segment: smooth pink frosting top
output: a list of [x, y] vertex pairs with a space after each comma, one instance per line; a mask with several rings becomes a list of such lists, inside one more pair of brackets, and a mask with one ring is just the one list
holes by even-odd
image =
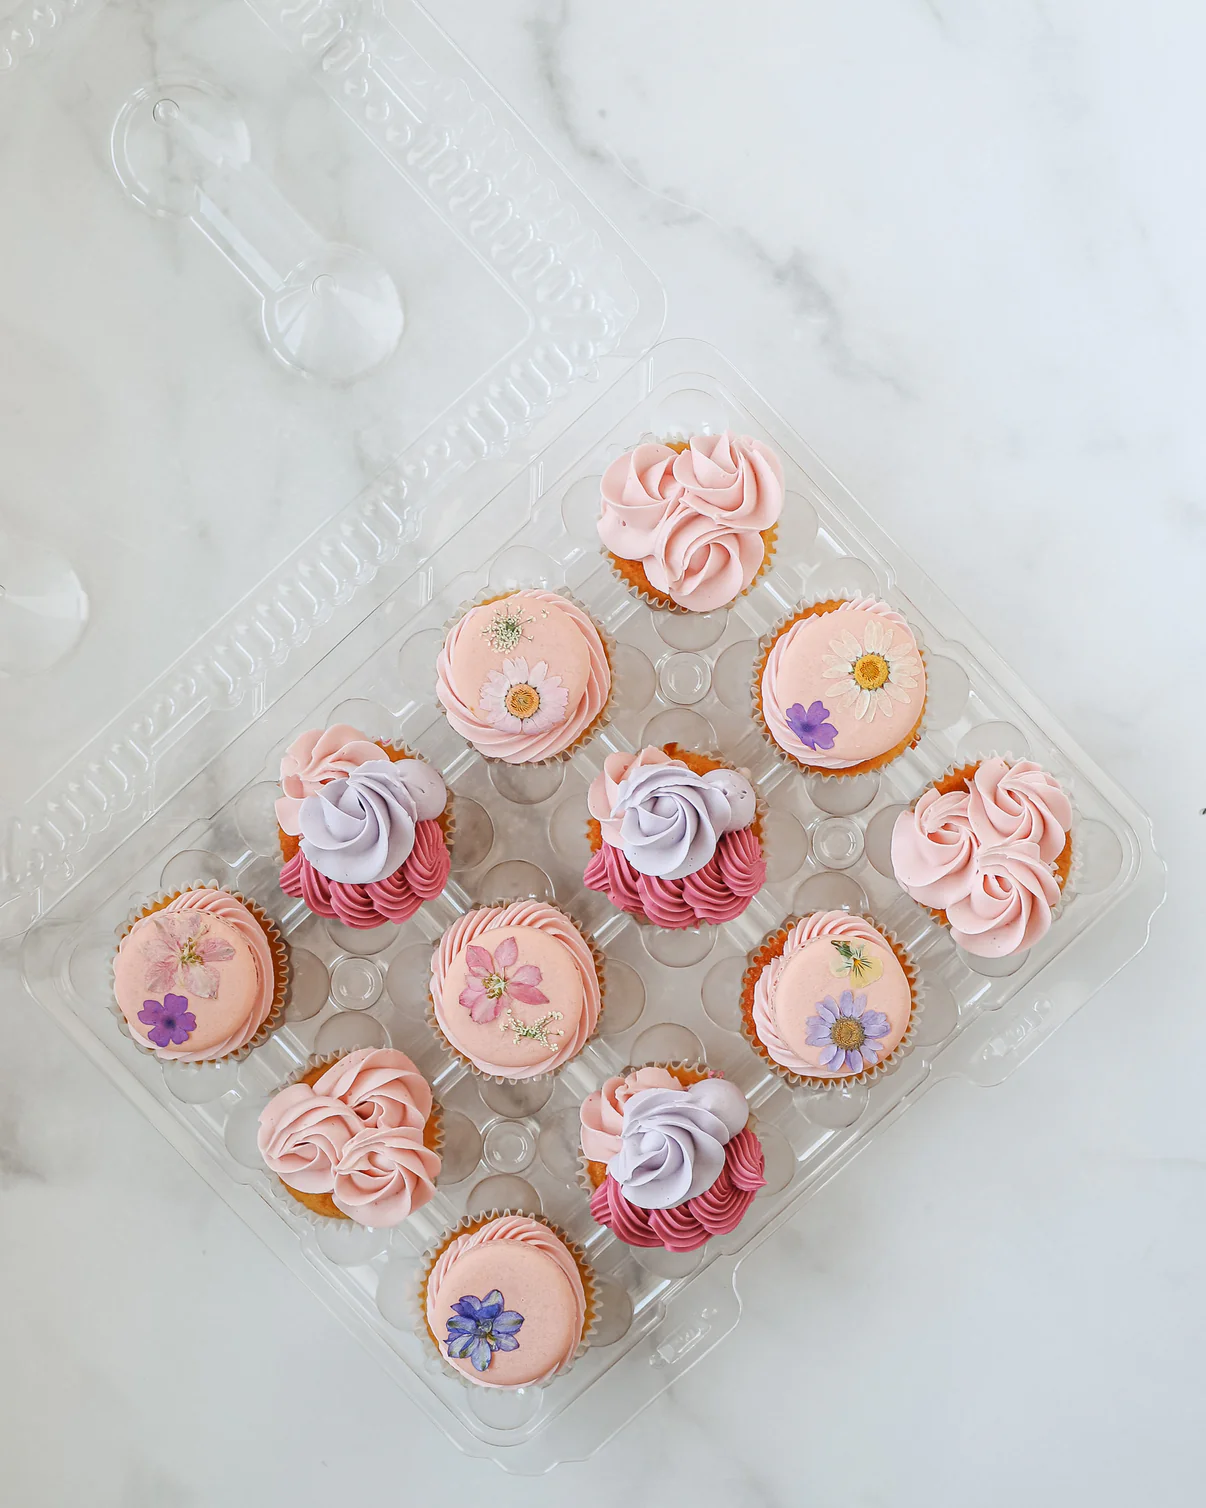
[[[908, 978], [888, 941], [863, 917], [840, 911], [815, 912], [796, 923], [787, 936], [783, 953], [765, 966], [754, 987], [753, 1015], [756, 1035], [774, 1061], [799, 1076], [849, 1078], [890, 1056], [907, 1032], [912, 1010], [912, 994]], [[887, 1031], [868, 1030], [865, 1056], [856, 1063], [825, 1064], [826, 1043], [817, 1040], [827, 1023], [817, 1004], [829, 1000], [840, 1007], [844, 991], [853, 997], [846, 1005], [861, 1020], [867, 1011], [886, 1018]], [[861, 945], [863, 955], [870, 960], [875, 977], [856, 982], [845, 969], [847, 964], [834, 942]]]
[[[425, 1307], [427, 1323], [447, 1361], [471, 1383], [484, 1387], [513, 1388], [541, 1382], [569, 1365], [583, 1339], [586, 1319], [586, 1296], [577, 1262], [560, 1238], [544, 1224], [524, 1216], [503, 1216], [469, 1233], [455, 1238], [438, 1258], [427, 1280]], [[447, 1358], [447, 1323], [454, 1315], [453, 1305], [467, 1295], [482, 1301], [495, 1290], [501, 1294], [506, 1310], [521, 1313], [524, 1322], [515, 1333], [518, 1345], [513, 1351], [494, 1350], [486, 1369], [479, 1372], [468, 1358]]]
[[[761, 682], [763, 716], [774, 741], [797, 761], [819, 769], [840, 770], [880, 756], [900, 744], [920, 720], [926, 694], [926, 672], [916, 639], [904, 617], [876, 598], [845, 600], [838, 609], [799, 619], [775, 640], [766, 659]], [[853, 679], [852, 667], [870, 658], [888, 668], [887, 680], [872, 690]]]
[[357, 1223], [380, 1228], [395, 1226], [432, 1198], [442, 1159], [423, 1144], [423, 1132], [432, 1110], [432, 1093], [425, 1079], [407, 1055], [393, 1049], [359, 1049], [339, 1059], [312, 1083], [297, 1082], [276, 1093], [259, 1116], [258, 1146], [268, 1168], [298, 1192], [330, 1194], [337, 1208]]
[[776, 454], [752, 438], [727, 432], [693, 437], [680, 455], [666, 445], [645, 443], [610, 464], [601, 480], [602, 508], [597, 530], [605, 547], [621, 559], [640, 560], [651, 587], [684, 608], [705, 613], [730, 603], [750, 586], [766, 558], [762, 532], [771, 528], [781, 515], [784, 497], [782, 464]]
[[[450, 630], [437, 660], [437, 693], [453, 728], [485, 755], [511, 763], [533, 762], [554, 756], [575, 744], [606, 708], [611, 689], [611, 673], [602, 640], [590, 617], [566, 597], [554, 592], [532, 588], [468, 611]], [[540, 703], [531, 715], [522, 719], [507, 711], [507, 691], [518, 683], [534, 689]], [[522, 636], [516, 643], [493, 632], [500, 616], [513, 615], [521, 620]]]
[[[164, 908], [138, 920], [121, 941], [114, 964], [115, 998], [134, 1038], [163, 1059], [188, 1062], [220, 1058], [234, 1052], [252, 1040], [272, 1011], [275, 995], [273, 955], [266, 933], [251, 911], [228, 891], [201, 887], [183, 892]], [[188, 1032], [184, 1040], [160, 1045], [149, 1038], [160, 1029], [154, 1017], [163, 1010], [172, 1010], [181, 1024], [176, 1036]]]
[[591, 949], [573, 923], [558, 909], [536, 900], [470, 911], [445, 932], [433, 953], [431, 991], [436, 1021], [450, 1045], [486, 1074], [516, 1080], [552, 1072], [576, 1055], [596, 1028], [601, 1008], [601, 989]]

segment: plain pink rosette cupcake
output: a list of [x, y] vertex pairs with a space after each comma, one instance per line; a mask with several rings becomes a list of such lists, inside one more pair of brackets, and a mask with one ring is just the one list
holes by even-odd
[[783, 469], [779, 456], [756, 440], [727, 431], [668, 444], [644, 443], [610, 464], [602, 479], [598, 532], [616, 576], [653, 607], [703, 613], [726, 606], [745, 594], [770, 563], [784, 499]]
[[694, 1251], [712, 1237], [735, 1231], [765, 1182], [763, 1150], [751, 1126], [745, 1096], [733, 1084], [701, 1067], [649, 1065], [609, 1079], [583, 1102], [580, 1112], [582, 1158], [591, 1193], [591, 1215], [628, 1245], [680, 1252]]
[[564, 594], [531, 588], [486, 601], [466, 611], [451, 625], [437, 660], [437, 694], [451, 726], [486, 758], [514, 765], [568, 758], [603, 726], [612, 691], [611, 667], [602, 634], [587, 613]]
[[451, 800], [440, 773], [399, 746], [373, 742], [357, 729], [343, 724], [301, 734], [282, 757], [280, 781], [283, 794], [276, 802], [279, 841], [284, 862], [280, 882], [283, 893], [302, 900], [312, 913], [360, 929], [409, 920], [424, 902], [441, 895], [450, 874]]
[[721, 924], [742, 914], [765, 881], [766, 871], [755, 792], [746, 772], [731, 769], [717, 758], [684, 751], [672, 743], [659, 748], [650, 746], [635, 754], [610, 754], [588, 792], [588, 836], [593, 855], [583, 876], [586, 887], [606, 894], [615, 906], [650, 924], [671, 929]]

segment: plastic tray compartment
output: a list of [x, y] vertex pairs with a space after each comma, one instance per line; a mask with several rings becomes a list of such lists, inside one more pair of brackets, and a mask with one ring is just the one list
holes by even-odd
[[[958, 1073], [985, 1085], [1002, 1079], [1142, 945], [1164, 883], [1145, 817], [1075, 746], [913, 564], [887, 541], [798, 438], [706, 347], [678, 341], [655, 349], [480, 512], [472, 530], [435, 553], [417, 591], [396, 561], [384, 577], [397, 588], [47, 914], [26, 940], [26, 980], [42, 1001], [300, 1275], [338, 1311], [412, 1397], [464, 1448], [525, 1472], [587, 1455], [737, 1323], [740, 1259], [936, 1078]], [[456, 798], [455, 884], [405, 926], [358, 933], [313, 917], [279, 891], [272, 802], [278, 753], [298, 730], [342, 720], [403, 740], [442, 768]], [[703, 1056], [747, 1091], [767, 1153], [768, 1183], [737, 1232], [687, 1257], [630, 1250], [595, 1225], [574, 1179], [578, 1103], [605, 1075], [632, 1061]], [[1079, 865], [1074, 894], [1046, 938], [1027, 955], [997, 964], [969, 958], [891, 879], [887, 844], [893, 815], [950, 763], [1002, 748], [1038, 758], [1067, 785], [1076, 802]], [[586, 787], [608, 751], [672, 739], [719, 750], [752, 770], [769, 809], [769, 881], [743, 918], [722, 928], [674, 933], [641, 927], [582, 886]], [[610, 459], [647, 436], [727, 427], [763, 438], [784, 456], [790, 489], [774, 568], [747, 599], [708, 616], [653, 614], [615, 583], [594, 538], [599, 474]], [[390, 1042], [411, 1054], [431, 1077], [448, 1115], [449, 1161], [435, 1202], [395, 1232], [313, 1228], [257, 1162], [255, 1121], [269, 1091], [312, 1053]], [[107, 1001], [115, 928], [148, 891], [207, 877], [243, 888], [276, 916], [291, 940], [297, 977], [288, 1026], [241, 1064], [212, 1070], [160, 1065], [120, 1031]], [[518, 895], [553, 897], [593, 929], [608, 958], [602, 1034], [550, 1087], [484, 1083], [443, 1054], [424, 1022], [430, 941], [473, 902]], [[879, 592], [904, 610], [923, 637], [932, 682], [922, 743], [880, 774], [836, 783], [809, 779], [779, 761], [750, 727], [749, 675], [758, 636], [803, 594]], [[418, 1255], [444, 1225], [468, 1212], [502, 1205], [544, 1212], [586, 1245], [603, 1285], [603, 1315], [597, 1341], [567, 1376], [544, 1388], [499, 1395], [452, 1380], [415, 1334]], [[827, 1093], [793, 1092], [768, 1073], [737, 1032], [737, 990], [747, 950], [790, 912], [829, 906], [868, 909], [904, 941], [919, 966], [926, 1001], [914, 1050], [874, 1086]], [[614, 636], [618, 699], [613, 725], [565, 765], [526, 770], [484, 763], [450, 731], [434, 704], [434, 660], [446, 619], [485, 588], [565, 584]]]

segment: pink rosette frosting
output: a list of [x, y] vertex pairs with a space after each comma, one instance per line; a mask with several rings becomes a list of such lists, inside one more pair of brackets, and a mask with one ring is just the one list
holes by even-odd
[[[487, 757], [515, 764], [536, 762], [555, 757], [576, 744], [606, 709], [611, 693], [611, 672], [603, 642], [591, 618], [561, 593], [532, 589], [512, 593], [502, 605], [525, 616], [529, 627], [511, 659], [500, 649], [492, 655], [486, 650], [489, 616], [496, 604], [472, 610], [451, 627], [437, 659], [437, 695], [454, 730]], [[501, 687], [512, 677], [538, 684], [537, 688], [557, 712], [551, 717], [543, 706], [524, 728], [522, 720], [498, 711], [493, 702], [504, 696]]]
[[665, 445], [644, 444], [611, 464], [601, 480], [602, 506], [598, 530], [603, 545], [620, 559], [640, 561], [652, 589], [689, 611], [708, 612], [730, 603], [751, 585], [766, 558], [762, 533], [772, 527], [781, 515], [784, 497], [782, 464], [776, 455], [754, 439], [727, 432], [714, 436], [695, 436], [680, 455]]
[[479, 1371], [467, 1360], [446, 1359], [469, 1382], [482, 1387], [511, 1388], [542, 1382], [569, 1366], [583, 1341], [586, 1325], [587, 1299], [578, 1263], [563, 1241], [543, 1223], [525, 1216], [505, 1215], [453, 1239], [436, 1260], [425, 1283], [424, 1307], [426, 1322], [442, 1353], [446, 1355], [445, 1331], [455, 1303], [466, 1293], [482, 1300], [489, 1291], [499, 1290], [508, 1308], [523, 1315], [516, 1348], [494, 1352], [486, 1369]]
[[338, 919], [350, 927], [366, 929], [388, 922], [399, 924], [412, 917], [423, 903], [443, 893], [451, 867], [451, 856], [438, 820], [430, 819], [416, 823], [414, 847], [400, 868], [384, 880], [362, 885], [332, 881], [316, 870], [300, 849], [282, 869], [280, 883], [283, 893], [303, 900], [309, 910], [322, 917]]
[[674, 1090], [681, 1087], [678, 1080], [666, 1069], [654, 1065], [637, 1069], [625, 1076], [608, 1078], [600, 1090], [593, 1091], [581, 1107], [581, 1142], [583, 1154], [588, 1160], [606, 1163], [619, 1153], [624, 1107], [632, 1096], [646, 1089], [659, 1088]]
[[891, 851], [892, 866], [896, 877], [914, 899], [937, 910], [945, 910], [950, 903], [968, 894], [972, 881], [976, 839], [968, 817], [968, 796], [966, 791], [939, 792], [931, 787], [919, 799], [914, 809], [900, 813], [893, 828]]
[[[602, 991], [591, 948], [574, 924], [559, 909], [539, 901], [517, 901], [501, 907], [480, 908], [464, 915], [442, 935], [433, 954], [430, 990], [436, 1024], [450, 1045], [484, 1074], [517, 1081], [554, 1072], [578, 1054], [597, 1027], [602, 1005]], [[485, 935], [500, 933], [516, 940], [516, 953], [524, 956], [511, 978], [518, 978], [518, 969], [532, 969], [532, 956], [540, 960], [539, 977], [544, 1003], [527, 1004], [519, 991], [512, 999], [534, 1018], [560, 1009], [556, 1033], [546, 1048], [532, 1037], [531, 1061], [507, 1061], [490, 1046], [506, 1028], [507, 1018], [503, 1013], [478, 1019], [460, 997], [467, 991], [447, 988], [452, 968], [464, 971], [466, 958], [472, 963], [471, 948], [488, 953], [479, 940]], [[501, 982], [505, 967], [495, 950], [493, 958]], [[561, 993], [552, 988], [555, 970], [563, 981]], [[567, 969], [573, 984], [563, 983]]]
[[340, 724], [325, 730], [310, 730], [299, 736], [282, 757], [280, 779], [284, 795], [276, 801], [277, 820], [283, 832], [293, 836], [299, 836], [298, 814], [304, 798], [317, 794], [321, 786], [334, 779], [345, 778], [362, 765], [383, 759], [382, 749], [359, 730], [349, 725]]
[[728, 1234], [740, 1224], [759, 1189], [765, 1185], [763, 1149], [754, 1132], [746, 1126], [726, 1144], [724, 1166], [718, 1178], [707, 1190], [673, 1209], [646, 1209], [628, 1202], [615, 1179], [609, 1173], [589, 1200], [592, 1217], [629, 1245], [646, 1248], [660, 1247], [673, 1252], [688, 1252], [697, 1249], [713, 1236]]
[[432, 1198], [442, 1159], [423, 1143], [423, 1134], [433, 1106], [430, 1086], [407, 1055], [392, 1049], [358, 1049], [335, 1062], [312, 1083], [297, 1082], [276, 1093], [261, 1113], [257, 1141], [266, 1166], [299, 1193], [329, 1194], [338, 1210], [358, 1224], [382, 1228], [395, 1226]]
[[1054, 778], [1031, 760], [1011, 762], [995, 756], [981, 762], [971, 779], [967, 799], [967, 819], [979, 843], [986, 847], [1017, 842], [1036, 842], [1043, 861], [1052, 863], [1063, 850], [1072, 821], [1071, 802]]
[[1019, 841], [976, 850], [969, 894], [946, 905], [946, 914], [954, 940], [968, 952], [981, 957], [1003, 958], [1033, 946], [1049, 929], [1060, 892], [1058, 883], [1036, 842]]

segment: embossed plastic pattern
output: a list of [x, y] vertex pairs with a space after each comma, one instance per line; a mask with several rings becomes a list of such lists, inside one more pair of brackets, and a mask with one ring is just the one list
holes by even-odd
[[[719, 1340], [740, 1316], [733, 1278], [743, 1256], [934, 1081], [954, 1073], [986, 1085], [1002, 1079], [1141, 946], [1164, 883], [1144, 815], [1076, 749], [909, 559], [894, 548], [802, 443], [709, 348], [677, 341], [655, 349], [487, 503], [464, 534], [434, 552], [418, 584], [400, 560], [380, 569], [384, 599], [364, 612], [283, 692], [266, 685], [260, 717], [225, 744], [214, 766], [165, 803], [57, 905], [26, 941], [26, 977], [43, 1001], [307, 1283], [324, 1293], [403, 1387], [464, 1448], [525, 1472], [586, 1455]], [[452, 885], [404, 926], [359, 933], [314, 917], [279, 891], [272, 804], [279, 751], [301, 729], [342, 721], [406, 742], [445, 772], [458, 818]], [[594, 1224], [576, 1180], [577, 1107], [584, 1095], [627, 1062], [704, 1056], [746, 1091], [767, 1156], [768, 1183], [738, 1231], [686, 1256], [628, 1249]], [[887, 846], [893, 816], [952, 762], [1004, 749], [1037, 758], [1066, 784], [1076, 803], [1079, 866], [1073, 894], [1044, 942], [1004, 968], [960, 955], [947, 933], [892, 880]], [[640, 926], [584, 887], [586, 788], [609, 750], [669, 740], [714, 749], [751, 770], [768, 810], [768, 883], [741, 919], [720, 928], [670, 933]], [[600, 473], [611, 459], [644, 437], [730, 428], [758, 436], [784, 456], [789, 491], [773, 570], [733, 608], [701, 618], [652, 613], [620, 587], [600, 555], [594, 531]], [[240, 1064], [211, 1070], [162, 1066], [128, 1041], [106, 1005], [114, 931], [136, 899], [167, 884], [208, 877], [243, 889], [274, 914], [292, 943], [296, 982], [285, 1028]], [[447, 1157], [436, 1201], [395, 1231], [313, 1227], [260, 1166], [254, 1123], [268, 1095], [311, 1054], [389, 1042], [410, 1053], [431, 1078], [446, 1115]], [[591, 928], [607, 956], [607, 994], [600, 1035], [556, 1080], [512, 1086], [479, 1079], [446, 1055], [424, 1022], [430, 942], [474, 901], [521, 894], [554, 898]], [[799, 597], [875, 591], [905, 611], [922, 638], [931, 677], [929, 713], [920, 745], [881, 773], [840, 781], [806, 778], [778, 758], [750, 724], [750, 672], [758, 639]], [[602, 1314], [593, 1346], [563, 1379], [501, 1399], [451, 1378], [415, 1331], [420, 1252], [461, 1215], [501, 1205], [543, 1213], [585, 1244], [601, 1282]], [[907, 946], [920, 971], [925, 1003], [913, 1051], [874, 1085], [833, 1092], [794, 1091], [772, 1075], [739, 1036], [737, 998], [746, 952], [789, 913], [832, 906], [867, 909]], [[566, 764], [528, 769], [486, 764], [451, 731], [434, 702], [434, 660], [446, 620], [479, 592], [539, 584], [568, 587], [613, 638], [617, 694], [612, 726]]]

